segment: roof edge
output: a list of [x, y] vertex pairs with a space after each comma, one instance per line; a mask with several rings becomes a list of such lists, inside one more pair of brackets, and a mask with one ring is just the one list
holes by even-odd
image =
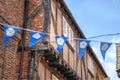
[[[86, 39], [85, 35], [84, 34], [80, 28], [77, 22], [73, 16], [71, 12], [64, 1], [65, 0], [59, 0], [60, 3], [61, 1], [61, 5], [62, 3], [64, 7], [67, 12], [67, 13], [69, 16], [73, 21], [73, 22], [78, 29], [80, 33], [82, 38]], [[106, 72], [98, 59], [93, 50], [90, 45], [89, 48], [93, 54], [93, 55], [99, 64], [101, 69], [102, 69], [106, 76], [107, 78], [108, 76]]]
[[58, 1], [62, 3], [64, 7], [67, 12], [67, 13], [72, 20], [75, 25], [78, 29], [81, 34], [81, 37], [85, 39], [86, 39], [85, 35], [84, 34], [79, 26], [77, 22], [73, 16], [71, 12], [64, 1], [65, 0], [60, 0]]

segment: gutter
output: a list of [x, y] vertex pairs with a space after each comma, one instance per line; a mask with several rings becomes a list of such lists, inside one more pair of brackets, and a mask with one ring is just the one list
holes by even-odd
[[[22, 71], [23, 65], [24, 51], [25, 41], [26, 31], [24, 29], [22, 32], [21, 45], [22, 48], [20, 56], [20, 62], [19, 73], [19, 77], [18, 75], [19, 80], [22, 80], [22, 73], [23, 69]], [[28, 0], [24, 0], [24, 17], [23, 15], [24, 19], [23, 24], [23, 28], [27, 28], [28, 14]]]

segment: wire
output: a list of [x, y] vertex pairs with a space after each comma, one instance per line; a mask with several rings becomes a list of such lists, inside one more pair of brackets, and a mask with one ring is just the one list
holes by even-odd
[[88, 39], [99, 38], [100, 37], [111, 36], [120, 35], [120, 33], [116, 33], [112, 34], [107, 34], [96, 36], [86, 38]]

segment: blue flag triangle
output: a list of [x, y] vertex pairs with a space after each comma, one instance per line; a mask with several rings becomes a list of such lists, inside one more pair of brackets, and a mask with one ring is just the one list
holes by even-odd
[[63, 48], [64, 44], [66, 43], [68, 38], [64, 36], [56, 36], [56, 41], [57, 47], [56, 49], [59, 53]]
[[100, 49], [103, 59], [105, 60], [105, 55], [107, 50], [108, 50], [112, 43], [101, 42]]
[[32, 46], [45, 36], [45, 34], [41, 32], [32, 32], [31, 30], [30, 35], [30, 40], [29, 47], [31, 47]]
[[78, 40], [78, 46], [79, 50], [78, 48], [79, 52], [78, 50], [80, 58], [82, 58], [83, 55], [90, 42], [91, 41], [85, 40]]
[[2, 43], [2, 47], [3, 46], [14, 36], [16, 36], [14, 35], [18, 32], [18, 28], [13, 26], [4, 25], [4, 39]]

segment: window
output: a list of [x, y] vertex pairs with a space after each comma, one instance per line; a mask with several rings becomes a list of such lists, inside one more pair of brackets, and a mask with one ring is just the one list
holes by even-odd
[[87, 57], [88, 63], [88, 68], [91, 73], [94, 74], [94, 69], [93, 62], [90, 56], [88, 54], [88, 59]]
[[69, 43], [70, 43], [73, 48], [74, 46], [74, 34], [71, 28], [69, 26]]
[[67, 22], [63, 16], [63, 35], [67, 37], [68, 36], [67, 31]]
[[69, 40], [68, 40], [72, 47], [74, 48], [74, 33], [67, 22], [65, 18], [63, 16], [63, 35], [69, 38]]

